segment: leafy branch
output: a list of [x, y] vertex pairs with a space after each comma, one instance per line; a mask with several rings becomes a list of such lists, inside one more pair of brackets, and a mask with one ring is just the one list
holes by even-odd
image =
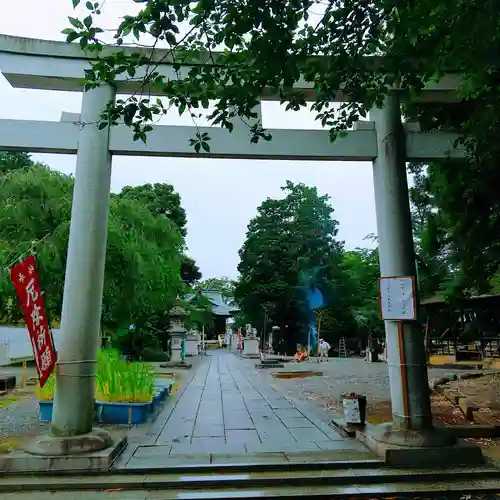
[[[135, 16], [125, 15], [115, 33], [116, 45], [123, 45], [130, 36], [137, 44], [145, 36], [152, 36], [155, 42], [150, 50], [119, 50], [107, 48], [98, 36], [103, 31], [94, 25], [94, 18], [100, 14], [102, 7], [92, 2], [85, 3], [90, 14], [82, 21], [70, 17], [71, 28], [65, 30], [68, 42], [79, 40], [82, 49], [95, 51], [96, 59], [86, 74], [86, 90], [105, 82], [112, 85], [125, 76], [135, 84], [134, 98], [147, 89], [148, 97], [117, 104], [107, 115], [114, 117], [123, 117], [126, 124], [134, 129], [134, 137], [144, 141], [160, 105], [148, 96], [156, 92], [168, 100], [168, 108], [175, 106], [181, 115], [186, 109], [195, 117], [200, 106], [208, 110], [209, 102], [216, 103], [207, 118], [211, 124], [233, 131], [235, 116], [252, 123], [262, 95], [275, 96], [286, 109], [296, 111], [310, 104], [322, 126], [329, 129], [331, 141], [344, 134], [374, 106], [381, 106], [385, 97], [398, 83], [403, 100], [408, 103], [421, 92], [427, 82], [449, 72], [452, 62], [458, 61], [458, 68], [465, 72], [468, 64], [456, 45], [447, 44], [440, 33], [452, 32], [455, 37], [463, 36], [450, 26], [450, 14], [463, 24], [464, 1], [442, 0], [436, 4], [426, 0], [417, 5], [389, 0], [270, 0], [264, 3], [247, 0], [135, 0], [145, 7]], [[249, 140], [253, 143], [272, 139], [259, 124], [249, 127]], [[479, 82], [473, 78], [472, 83], [461, 95], [466, 99], [478, 94]], [[200, 144], [197, 151], [206, 152], [198, 136], [192, 144]], [[156, 47], [160, 41], [170, 47], [160, 50]], [[313, 13], [315, 8], [323, 9], [319, 17]], [[343, 101], [339, 106], [331, 106], [337, 100]]]

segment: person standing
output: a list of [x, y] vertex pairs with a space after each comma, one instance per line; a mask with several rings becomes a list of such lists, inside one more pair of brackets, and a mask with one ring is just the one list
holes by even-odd
[[320, 338], [318, 342], [318, 362], [322, 362], [324, 359], [327, 363], [328, 361], [328, 353], [331, 347], [329, 343], [324, 340], [324, 339]]

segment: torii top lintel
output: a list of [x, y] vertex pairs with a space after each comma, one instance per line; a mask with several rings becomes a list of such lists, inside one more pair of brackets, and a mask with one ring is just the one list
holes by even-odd
[[[89, 67], [90, 60], [95, 59], [95, 54], [81, 50], [79, 44], [28, 38], [0, 35], [0, 70], [12, 86], [22, 88], [64, 91], [76, 91], [81, 92], [84, 78], [84, 70]], [[460, 84], [460, 78], [456, 75], [447, 75], [436, 82], [430, 83], [422, 93], [421, 99], [428, 102], [454, 102], [458, 99], [456, 91]], [[108, 55], [116, 51], [124, 51], [128, 53], [142, 53], [151, 58], [152, 63], [158, 63], [156, 71], [168, 78], [178, 78], [172, 66], [173, 60], [167, 49], [156, 49], [151, 57], [150, 49], [136, 47], [106, 46], [101, 55]], [[141, 68], [133, 79], [123, 76], [117, 82], [119, 93], [128, 94], [136, 91], [145, 73], [145, 68]], [[313, 83], [302, 80], [296, 84], [297, 89], [304, 91], [307, 99], [315, 100]], [[347, 99], [340, 89], [336, 96], [336, 101], [343, 101]], [[192, 61], [193, 65], [206, 64], [202, 56]], [[262, 99], [269, 100], [277, 100], [268, 92], [264, 92]], [[161, 89], [150, 89], [156, 95], [161, 95]], [[180, 70], [182, 78], [182, 73], [186, 74], [190, 67], [185, 67]], [[217, 61], [217, 52], [211, 56]]]

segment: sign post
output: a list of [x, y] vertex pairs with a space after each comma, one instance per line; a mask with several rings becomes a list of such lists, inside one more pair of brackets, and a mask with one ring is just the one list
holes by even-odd
[[405, 420], [409, 418], [410, 412], [408, 381], [406, 369], [406, 356], [404, 348], [403, 325], [406, 322], [417, 321], [417, 315], [416, 278], [413, 276], [389, 276], [379, 278], [379, 298], [380, 316], [382, 320], [395, 322], [397, 327], [397, 342], [399, 350], [400, 372], [403, 411]]
[[33, 350], [34, 358], [37, 369], [40, 385], [42, 388], [50, 376], [56, 363], [56, 353], [54, 344], [44, 307], [43, 297], [40, 288], [38, 276], [34, 256], [29, 256], [11, 269], [11, 279], [21, 303]]
[[417, 318], [416, 290], [415, 276], [391, 276], [389, 277], [380, 277], [378, 282], [379, 288], [379, 298], [380, 316], [382, 320], [397, 321], [415, 321]]

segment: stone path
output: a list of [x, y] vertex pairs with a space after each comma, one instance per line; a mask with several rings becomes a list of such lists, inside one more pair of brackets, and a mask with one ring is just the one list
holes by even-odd
[[299, 452], [351, 452], [355, 454], [368, 453], [367, 449], [356, 441], [344, 438], [332, 428], [309, 414], [306, 409], [296, 407], [271, 387], [248, 363], [225, 351], [215, 351], [204, 359], [167, 418], [149, 438], [148, 445], [140, 445], [126, 463], [126, 467], [144, 466], [145, 461], [167, 464], [173, 462], [178, 454], [193, 459], [202, 455], [225, 454], [232, 456], [258, 454], [282, 454]]

